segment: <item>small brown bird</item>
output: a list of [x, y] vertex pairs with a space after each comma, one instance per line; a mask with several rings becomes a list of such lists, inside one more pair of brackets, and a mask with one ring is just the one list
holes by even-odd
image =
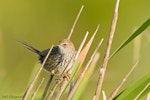
[[[73, 57], [75, 57], [75, 49], [74, 44], [70, 41], [72, 40], [64, 39], [60, 41], [59, 40], [59, 44], [53, 47], [51, 52], [44, 66], [44, 69], [49, 72], [53, 75], [56, 75], [57, 76], [61, 75], [64, 70], [67, 71], [71, 68], [66, 68], [70, 62]], [[45, 49], [47, 50], [40, 51], [36, 49], [27, 43], [25, 42], [20, 42], [30, 50], [39, 55], [39, 59], [40, 63], [44, 63], [43, 62], [50, 49]]]
[[[59, 41], [59, 44], [53, 47], [50, 54], [45, 63], [44, 68], [47, 71], [51, 73], [49, 74], [51, 74], [46, 86], [41, 100], [45, 100], [44, 99], [46, 95], [51, 82], [53, 78], [53, 76], [57, 76], [58, 79], [63, 77], [65, 76], [61, 76], [63, 72], [66, 76], [66, 72], [69, 71], [70, 68], [68, 67], [71, 67], [67, 65], [75, 63], [74, 62], [75, 53], [75, 49], [74, 45], [71, 41], [67, 39], [62, 39], [64, 40]], [[25, 42], [20, 42], [30, 50], [39, 55], [39, 60], [41, 64], [42, 64], [44, 60], [50, 49], [48, 49], [41, 51], [38, 50], [33, 47]]]

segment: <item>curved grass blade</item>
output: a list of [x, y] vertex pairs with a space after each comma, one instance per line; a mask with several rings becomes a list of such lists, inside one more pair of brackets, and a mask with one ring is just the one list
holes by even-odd
[[117, 53], [124, 47], [134, 39], [139, 35], [147, 28], [149, 27], [150, 23], [150, 17], [145, 23], [144, 21], [144, 25], [143, 23], [133, 34], [130, 34], [132, 35], [128, 37], [127, 40], [125, 40], [117, 50], [115, 50], [109, 58], [110, 59], [111, 58]]
[[[150, 83], [150, 73], [148, 74], [141, 79], [135, 83], [133, 84], [122, 92], [120, 92], [122, 93], [118, 95], [112, 100], [134, 100], [134, 98], [136, 98], [139, 93], [144, 89], [146, 85]], [[148, 87], [146, 87], [148, 88], [144, 90], [138, 99], [141, 98], [147, 94], [148, 94], [148, 93], [150, 90], [150, 86]]]

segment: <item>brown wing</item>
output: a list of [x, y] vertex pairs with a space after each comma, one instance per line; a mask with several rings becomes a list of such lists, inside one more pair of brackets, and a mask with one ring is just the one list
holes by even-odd
[[[59, 51], [59, 47], [58, 46], [54, 46], [44, 66], [44, 68], [48, 71], [50, 71], [56, 68], [56, 66], [57, 68], [60, 63], [61, 63], [62, 57], [61, 53]], [[39, 60], [40, 60], [42, 64], [46, 56], [49, 51], [49, 49], [46, 50], [45, 50], [41, 52], [42, 56], [40, 56]]]

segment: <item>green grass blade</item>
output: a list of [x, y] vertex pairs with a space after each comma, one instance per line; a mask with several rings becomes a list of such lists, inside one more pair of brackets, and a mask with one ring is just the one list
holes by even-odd
[[[149, 84], [150, 80], [150, 73], [148, 74], [138, 81], [130, 86], [126, 89], [120, 94], [116, 96], [113, 100], [132, 100], [144, 89], [147, 84]], [[150, 92], [150, 86], [144, 91], [143, 91], [139, 98], [141, 98]]]
[[143, 23], [133, 34], [130, 34], [132, 35], [128, 37], [127, 40], [125, 40], [117, 50], [113, 52], [111, 56], [108, 58], [111, 58], [124, 47], [134, 39], [139, 35], [147, 28], [148, 28], [148, 27], [150, 24], [150, 17], [145, 23], [144, 21], [144, 25]]

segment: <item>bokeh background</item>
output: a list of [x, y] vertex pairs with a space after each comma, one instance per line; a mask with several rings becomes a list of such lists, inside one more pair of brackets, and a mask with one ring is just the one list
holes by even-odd
[[[85, 35], [86, 31], [90, 31], [88, 40], [92, 34], [99, 23], [101, 25], [100, 29], [97, 34], [94, 41], [87, 58], [88, 59], [100, 39], [104, 37], [104, 42], [101, 48], [100, 47], [101, 58], [96, 67], [98, 68], [101, 64], [104, 53], [112, 19], [114, 9], [115, 1], [117, 0], [51, 0], [0, 0], [0, 100], [7, 99], [7, 96], [22, 96], [27, 86], [31, 81], [36, 71], [40, 66], [37, 60], [37, 55], [29, 51], [21, 45], [18, 41], [22, 40], [29, 43], [40, 50], [45, 49], [49, 47], [53, 44], [57, 44], [58, 41], [64, 38], [66, 38], [70, 30], [81, 5], [85, 5], [83, 12], [82, 12], [71, 38], [77, 49], [80, 44], [84, 35]], [[111, 59], [108, 65], [106, 76], [104, 82], [103, 87], [107, 96], [120, 81], [122, 78], [128, 71], [137, 59], [139, 63], [137, 67], [131, 75], [125, 84], [122, 89], [126, 87], [135, 82], [143, 76], [150, 72], [150, 52], [149, 54], [150, 46], [150, 28], [148, 28], [139, 38], [132, 42]], [[111, 51], [111, 53], [136, 29], [150, 17], [150, 0], [121, 0], [120, 4], [119, 13], [119, 17], [116, 31]], [[90, 86], [87, 87], [85, 92], [81, 98], [90, 99], [92, 98], [97, 83], [98, 74], [95, 74], [89, 82]], [[50, 76], [44, 71], [41, 73], [47, 78]]]

